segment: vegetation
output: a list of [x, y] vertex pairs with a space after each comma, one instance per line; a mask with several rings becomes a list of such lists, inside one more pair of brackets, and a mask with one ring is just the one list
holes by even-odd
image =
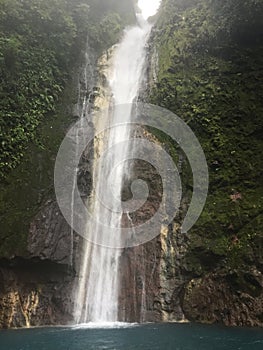
[[73, 75], [81, 66], [88, 38], [91, 56], [98, 56], [105, 50], [118, 41], [125, 25], [134, 21], [133, 4], [128, 0], [0, 0], [0, 142], [1, 146], [0, 161], [0, 208], [1, 226], [0, 237], [1, 241], [0, 256], [25, 255], [30, 221], [47, 199], [53, 197], [53, 170], [56, 153], [69, 125], [74, 121], [70, 108], [76, 101]]
[[[198, 137], [206, 154], [210, 175], [210, 188], [206, 207], [198, 222], [191, 231], [191, 241], [187, 259], [188, 266], [197, 274], [208, 269], [222, 266], [232, 269], [239, 269], [251, 265], [262, 266], [263, 213], [263, 191], [261, 174], [263, 138], [262, 126], [263, 106], [262, 98], [263, 30], [262, 16], [263, 12], [263, 0], [235, 0], [222, 1], [216, 0], [164, 0], [161, 12], [155, 32], [154, 39], [159, 56], [158, 82], [151, 92], [151, 102], [170, 109], [186, 121]], [[185, 176], [188, 180], [191, 176], [190, 169], [185, 166]]]
[[[255, 264], [262, 266], [262, 224], [263, 220], [262, 203], [263, 191], [261, 175], [262, 163], [262, 139], [263, 90], [262, 86], [263, 28], [262, 22], [263, 0], [164, 0], [153, 38], [159, 54], [159, 69], [157, 86], [151, 90], [151, 102], [170, 109], [185, 120], [192, 128], [201, 142], [207, 158], [210, 175], [210, 189], [206, 207], [196, 226], [192, 229], [187, 264], [198, 275], [209, 269], [222, 266], [233, 269]], [[28, 231], [28, 224], [52, 189], [54, 158], [66, 129], [73, 119], [67, 108], [74, 100], [71, 74], [80, 63], [81, 53], [86, 44], [87, 35], [92, 50], [98, 55], [118, 40], [124, 24], [134, 21], [130, 0], [0, 0], [0, 141], [1, 145], [0, 166], [0, 177], [2, 182], [0, 202], [1, 222], [1, 242], [0, 257], [24, 253]], [[177, 150], [171, 139], [167, 141], [173, 157], [177, 159]], [[185, 164], [185, 188], [191, 178], [191, 172]], [[192, 189], [188, 184], [187, 191]]]
[[1, 76], [0, 91], [0, 112], [1, 118], [0, 123], [0, 134], [2, 150], [0, 157], [0, 179], [4, 179], [10, 170], [16, 167], [20, 162], [30, 141], [38, 142], [36, 131], [40, 123], [48, 114], [54, 110], [67, 81], [72, 73], [72, 69], [81, 52], [81, 48], [85, 47], [88, 33], [91, 45], [99, 52], [116, 42], [120, 34], [126, 19], [120, 19], [125, 9], [124, 5], [127, 1], [122, 4], [120, 13], [114, 12], [118, 7], [118, 1], [64, 0], [0, 0], [0, 72]]

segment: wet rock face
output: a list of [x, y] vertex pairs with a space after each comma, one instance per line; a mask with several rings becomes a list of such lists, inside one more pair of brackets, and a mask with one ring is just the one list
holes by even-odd
[[82, 238], [71, 231], [70, 227], [62, 215], [55, 200], [48, 200], [31, 223], [27, 247], [28, 253], [26, 258], [15, 258], [7, 260], [0, 260], [0, 328], [24, 327], [48, 325], [68, 324], [73, 322], [73, 313], [74, 301], [73, 294], [77, 276], [77, 268], [80, 264], [81, 254]]
[[122, 255], [120, 265], [120, 286], [119, 309], [119, 316], [121, 321], [136, 322], [158, 322], [162, 321], [162, 311], [160, 306], [159, 295], [160, 282], [159, 278], [160, 264], [160, 243], [158, 237], [152, 241], [142, 246], [126, 249]]
[[31, 257], [39, 257], [42, 259], [48, 259], [63, 264], [70, 264], [71, 254], [71, 229], [63, 217], [57, 204], [55, 201], [48, 201], [41, 211], [39, 213], [31, 224], [28, 240], [28, 250]]
[[[187, 240], [187, 236], [181, 236], [178, 223], [174, 223], [168, 226], [158, 221], [159, 233], [154, 239], [150, 232], [141, 231], [142, 237], [150, 237], [148, 242], [142, 245], [125, 249], [122, 254], [120, 264], [120, 285], [119, 308], [119, 317], [121, 321], [136, 322], [156, 322], [181, 320], [184, 318], [180, 304], [182, 289], [185, 282], [188, 277], [182, 274], [181, 267]], [[140, 179], [147, 183], [149, 193], [148, 198], [142, 207], [133, 213], [129, 213], [129, 220], [124, 213], [123, 220], [123, 224], [127, 227], [131, 221], [136, 230], [140, 231], [140, 226], [152, 218], [159, 209], [164, 195], [162, 182], [167, 180], [158, 175], [155, 168], [151, 165], [144, 161], [136, 160], [133, 164], [132, 178], [125, 185], [129, 186], [132, 181]], [[123, 188], [123, 200], [130, 199], [131, 195], [128, 188]], [[142, 134], [149, 139], [153, 140], [154, 136], [143, 132]], [[151, 224], [145, 228], [151, 230]], [[179, 215], [175, 221], [180, 222]], [[162, 161], [160, 158], [160, 165]]]
[[[158, 298], [160, 282], [159, 280], [161, 251], [159, 238], [156, 238], [151, 241], [143, 245], [128, 248], [124, 250], [120, 259], [120, 272], [119, 317], [122, 321], [134, 322], [155, 321], [161, 321], [162, 317], [158, 302]], [[129, 213], [129, 217], [123, 213], [123, 225], [126, 227], [136, 227], [136, 229], [152, 217], [158, 209], [161, 199], [161, 195], [157, 195], [161, 190], [162, 185], [161, 180], [155, 173], [155, 169], [149, 164], [143, 161], [138, 160], [129, 164], [130, 169], [134, 169], [130, 173], [130, 178], [123, 182], [122, 201], [130, 200], [133, 196], [131, 189], [132, 182], [139, 179], [147, 183], [149, 194], [147, 199], [141, 208], [132, 213]], [[145, 236], [145, 232], [141, 232]]]
[[189, 281], [189, 274], [183, 273], [181, 268], [186, 244], [186, 238], [180, 242], [176, 237], [176, 225], [168, 227], [163, 227], [161, 234], [156, 238], [149, 242], [141, 246], [126, 249], [122, 255], [120, 265], [120, 295], [119, 302], [120, 306], [119, 313], [121, 321], [138, 322], [159, 322], [180, 321], [184, 320], [184, 315], [182, 309], [182, 305], [184, 286]]
[[208, 323], [222, 323], [228, 326], [263, 326], [263, 295], [262, 291], [263, 283], [263, 276], [259, 271], [255, 270], [243, 275], [238, 275], [234, 273], [228, 275], [222, 272], [215, 273], [211, 273], [204, 277], [192, 280], [186, 285], [183, 303], [183, 309], [187, 318], [192, 321]]
[[67, 324], [72, 320], [72, 290], [74, 278], [74, 272], [65, 265], [60, 265], [47, 261], [42, 261], [38, 259], [34, 259], [28, 260], [16, 258], [12, 260], [0, 260], [0, 328], [23, 327], [48, 325]]
[[[81, 258], [81, 254], [82, 238], [74, 233], [64, 218], [55, 200], [48, 200], [43, 206], [31, 223], [27, 243], [27, 256], [24, 258], [16, 258], [0, 261], [0, 328], [24, 327], [50, 325], [68, 324], [73, 322], [73, 315], [74, 301], [73, 294]], [[91, 187], [91, 183], [88, 163], [85, 167], [84, 157], [83, 157], [78, 178], [78, 185], [84, 201], [89, 192]]]
[[[190, 2], [182, 7], [175, 2], [167, 0], [159, 20], [152, 32], [149, 48], [148, 89], [142, 96], [147, 101], [169, 109], [185, 120], [199, 139], [207, 158], [210, 180], [210, 188], [206, 206], [199, 220], [190, 232], [188, 243], [180, 247], [173, 243], [167, 246], [176, 248], [163, 259], [169, 272], [166, 276], [163, 283], [176, 285], [176, 271], [181, 270], [181, 278], [186, 281], [179, 294], [179, 301], [187, 318], [193, 321], [208, 323], [218, 322], [228, 325], [262, 325], [262, 284], [257, 271], [262, 271], [262, 206], [262, 187], [258, 177], [262, 164], [255, 155], [260, 153], [260, 131], [254, 131], [247, 136], [248, 130], [259, 130], [262, 106], [262, 99], [254, 91], [260, 92], [259, 79], [250, 74], [246, 67], [250, 66], [250, 72], [261, 72], [256, 66], [261, 63], [262, 51], [259, 45], [252, 44], [258, 36], [259, 30], [252, 30], [254, 19], [248, 19], [247, 34], [251, 35], [250, 41], [237, 42], [236, 37], [221, 26], [222, 32], [218, 33], [219, 23], [223, 18], [220, 14], [227, 5], [231, 30], [240, 32], [242, 21], [236, 23], [235, 18], [241, 18], [246, 12], [231, 5], [221, 2], [217, 9], [207, 1]], [[251, 4], [246, 3], [253, 17], [258, 10]], [[235, 94], [242, 96], [242, 107], [235, 103]], [[220, 134], [224, 139], [218, 147], [216, 130], [220, 130]], [[208, 29], [205, 36], [201, 40], [201, 33], [206, 25]], [[172, 7], [180, 16], [170, 15]], [[178, 254], [185, 254], [185, 259], [177, 260]], [[174, 230], [170, 241], [174, 242], [176, 234]], [[250, 112], [252, 95], [254, 113]], [[234, 152], [229, 151], [229, 145], [236, 147]], [[220, 44], [214, 48], [215, 36]], [[238, 70], [237, 79], [231, 78]], [[218, 90], [213, 94], [213, 85]], [[248, 152], [253, 152], [253, 158]], [[189, 39], [194, 30], [195, 34]], [[192, 106], [199, 106], [196, 110]], [[248, 167], [254, 170], [249, 172]]]

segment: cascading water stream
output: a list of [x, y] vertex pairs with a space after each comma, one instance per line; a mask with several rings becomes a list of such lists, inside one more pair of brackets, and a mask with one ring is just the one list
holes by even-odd
[[[120, 230], [116, 230], [116, 234], [107, 236], [107, 232], [103, 232], [107, 238], [103, 247], [87, 241], [85, 242], [84, 253], [81, 266], [79, 283], [77, 288], [75, 310], [75, 322], [80, 323], [93, 322], [97, 323], [114, 322], [118, 321], [118, 297], [119, 287], [118, 282], [119, 258], [122, 250], [109, 247], [117, 247], [120, 240]], [[107, 112], [107, 123], [108, 131], [103, 138], [103, 149], [109, 149], [115, 145], [129, 139], [131, 130], [129, 124], [110, 129], [110, 125], [121, 118], [123, 122], [131, 122], [131, 104], [137, 96], [142, 77], [146, 54], [145, 48], [151, 28], [150, 24], [138, 14], [138, 21], [139, 25], [126, 30], [122, 42], [118, 45], [114, 54], [111, 70], [112, 74], [109, 84], [112, 95], [111, 106]], [[124, 159], [128, 151], [124, 142], [111, 157], [111, 162], [103, 165], [95, 164], [95, 169], [93, 201], [89, 205], [97, 221], [105, 222], [105, 230], [109, 227], [121, 227], [122, 214], [120, 210], [110, 210], [101, 203], [97, 194], [102, 193], [107, 188], [111, 188], [112, 201], [121, 202], [122, 183], [127, 171], [124, 162], [119, 165], [119, 159]], [[101, 226], [95, 224], [87, 228], [90, 241], [95, 241], [100, 234]], [[119, 109], [114, 107], [121, 104], [125, 107], [121, 109], [121, 117]], [[112, 177], [111, 171], [115, 171]]]

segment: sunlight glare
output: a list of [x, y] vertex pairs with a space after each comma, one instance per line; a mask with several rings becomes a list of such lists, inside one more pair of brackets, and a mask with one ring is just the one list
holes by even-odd
[[161, 2], [161, 0], [139, 0], [138, 2], [138, 6], [141, 10], [142, 12], [142, 16], [145, 18], [143, 19], [147, 19], [151, 16], [155, 15], [156, 14]]

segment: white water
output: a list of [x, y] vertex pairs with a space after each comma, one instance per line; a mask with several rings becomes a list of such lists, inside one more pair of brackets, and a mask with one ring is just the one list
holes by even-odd
[[80, 324], [72, 326], [71, 328], [74, 329], [112, 329], [129, 328], [133, 328], [138, 326], [140, 324], [136, 323], [117, 322], [102, 322], [98, 323], [90, 322], [88, 323]]
[[[107, 227], [121, 227], [122, 213], [118, 212], [120, 205], [110, 211], [97, 199], [96, 194], [105, 192], [110, 187], [112, 203], [121, 201], [121, 189], [123, 179], [127, 170], [124, 163], [118, 165], [119, 159], [125, 159], [128, 149], [122, 145], [111, 158], [111, 162], [95, 168], [96, 179], [94, 178], [95, 189], [92, 203], [90, 205], [97, 222], [102, 220], [105, 224], [105, 232], [101, 232], [101, 225], [95, 224], [88, 228], [88, 235], [91, 241], [95, 241], [99, 235], [105, 235], [104, 246], [101, 246], [86, 242], [80, 273], [80, 278], [76, 294], [75, 315], [76, 323], [86, 323], [105, 324], [105, 322], [118, 322], [118, 303], [119, 281], [118, 275], [121, 250], [106, 247], [118, 246], [120, 239], [120, 230], [116, 230], [116, 234], [106, 235], [114, 230], [107, 230]], [[118, 46], [115, 52], [111, 69], [113, 73], [109, 83], [113, 97], [111, 103], [113, 112], [109, 110], [107, 114], [107, 122], [109, 127], [116, 120], [120, 120], [119, 111], [113, 107], [119, 104], [125, 104], [125, 108], [120, 111], [123, 122], [129, 122], [131, 117], [131, 104], [136, 98], [142, 77], [146, 54], [145, 48], [151, 27], [142, 17], [138, 16], [139, 25], [126, 30], [122, 41]], [[104, 150], [108, 149], [114, 145], [129, 139], [130, 135], [130, 126], [122, 126], [108, 130], [108, 134], [104, 136], [103, 145]], [[111, 170], [115, 169], [114, 175], [110, 179]]]

